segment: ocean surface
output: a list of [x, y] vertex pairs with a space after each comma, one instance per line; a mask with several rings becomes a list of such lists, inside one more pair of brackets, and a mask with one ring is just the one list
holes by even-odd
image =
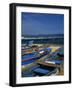
[[64, 44], [64, 38], [51, 38], [47, 39], [24, 39], [22, 40], [22, 44], [27, 44], [32, 41], [34, 45], [35, 44]]
[[27, 36], [29, 35], [23, 36], [22, 43], [23, 44], [31, 44], [29, 43], [38, 44], [64, 44], [64, 34], [52, 34], [48, 35], [33, 35]]

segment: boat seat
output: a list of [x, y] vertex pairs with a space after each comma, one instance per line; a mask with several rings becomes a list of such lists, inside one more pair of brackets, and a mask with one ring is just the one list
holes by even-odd
[[36, 73], [44, 75], [49, 73], [51, 71], [44, 69], [43, 69], [39, 67], [39, 68], [34, 69], [33, 71]]

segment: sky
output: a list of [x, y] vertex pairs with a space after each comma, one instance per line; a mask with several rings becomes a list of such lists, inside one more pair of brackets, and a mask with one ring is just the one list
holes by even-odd
[[22, 35], [41, 35], [45, 34], [43, 35], [50, 34], [63, 34], [64, 32], [64, 15], [62, 14], [51, 14], [37, 13], [32, 13], [22, 12], [21, 17], [21, 23]]

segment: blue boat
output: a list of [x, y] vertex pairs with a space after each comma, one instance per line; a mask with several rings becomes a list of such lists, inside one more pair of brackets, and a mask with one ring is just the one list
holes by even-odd
[[41, 65], [43, 66], [40, 66], [32, 70], [35, 74], [39, 76], [50, 75], [54, 73], [56, 73], [56, 68], [54, 67], [48, 67]]
[[56, 51], [51, 54], [50, 57], [52, 59], [57, 59], [59, 56], [59, 60], [61, 57], [61, 60], [64, 60], [64, 48], [62, 47], [60, 48]]
[[36, 65], [37, 66], [30, 67], [30, 69], [26, 71], [22, 71], [22, 77], [29, 77], [40, 76], [49, 75], [53, 74], [57, 72], [57, 69], [54, 67], [47, 67], [45, 68], [44, 66]]
[[50, 53], [51, 52], [51, 48], [46, 48], [42, 50], [41, 50], [38, 52], [36, 52], [22, 56], [22, 65], [26, 65], [33, 62], [37, 60]]

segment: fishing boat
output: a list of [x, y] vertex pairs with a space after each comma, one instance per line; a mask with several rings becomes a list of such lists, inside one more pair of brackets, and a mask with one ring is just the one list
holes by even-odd
[[33, 62], [37, 60], [50, 53], [51, 52], [51, 48], [46, 48], [37, 52], [32, 53], [22, 56], [22, 65], [25, 65]]
[[54, 67], [46, 67], [38, 65], [34, 65], [36, 66], [30, 67], [30, 69], [26, 71], [22, 71], [22, 77], [28, 77], [41, 76], [48, 76], [54, 74], [56, 74], [58, 69]]

